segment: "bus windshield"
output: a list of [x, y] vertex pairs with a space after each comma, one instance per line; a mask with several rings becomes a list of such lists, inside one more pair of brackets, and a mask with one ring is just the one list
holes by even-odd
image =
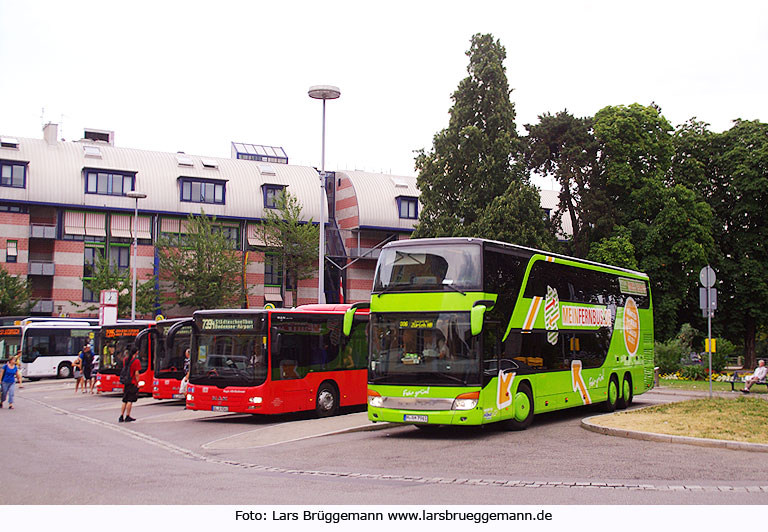
[[373, 384], [460, 385], [476, 385], [480, 383], [480, 361], [477, 347], [470, 330], [469, 313], [445, 313], [391, 314], [376, 314], [371, 319], [372, 326], [369, 382]]
[[21, 327], [0, 327], [0, 360], [7, 360], [11, 357], [16, 355], [20, 349], [21, 343], [22, 330]]
[[192, 330], [192, 326], [185, 326], [176, 332], [173, 344], [170, 348], [166, 346], [164, 334], [160, 334], [154, 345], [155, 352], [154, 359], [154, 368], [155, 376], [159, 378], [176, 378], [180, 379], [185, 375], [183, 370], [185, 358], [184, 354], [186, 349], [190, 347], [190, 339]]
[[202, 331], [197, 338], [197, 350], [195, 356], [191, 356], [190, 381], [201, 385], [244, 386], [254, 386], [262, 384], [266, 379], [266, 336], [262, 334], [255, 334], [251, 332], [227, 331]]
[[412, 245], [396, 247], [388, 247], [383, 249], [379, 258], [375, 277], [373, 291], [380, 292], [392, 290], [403, 291], [421, 291], [478, 290], [482, 288], [481, 261], [482, 246], [476, 245], [458, 245], [427, 244], [416, 246]]
[[[119, 328], [102, 328], [101, 333], [101, 347], [99, 372], [105, 374], [119, 374], [122, 367], [122, 360], [123, 354], [126, 349], [130, 351], [134, 344], [135, 338], [144, 327]], [[141, 372], [145, 371], [147, 367], [147, 360], [146, 356], [140, 357], [141, 363]]]

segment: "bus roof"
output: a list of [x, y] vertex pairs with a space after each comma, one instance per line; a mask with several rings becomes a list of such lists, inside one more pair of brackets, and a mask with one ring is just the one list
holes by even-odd
[[[249, 315], [254, 315], [272, 312], [287, 313], [311, 313], [325, 312], [342, 313], [351, 308], [352, 304], [307, 304], [296, 307], [290, 308], [260, 309], [211, 309], [195, 311], [194, 315], [228, 315], [232, 314]], [[359, 312], [363, 313], [365, 312], [362, 308]]]
[[385, 249], [393, 247], [405, 247], [416, 246], [426, 244], [461, 244], [490, 245], [519, 252], [529, 257], [539, 254], [580, 263], [587, 265], [600, 267], [630, 274], [648, 279], [647, 274], [637, 271], [621, 267], [608, 264], [600, 263], [579, 258], [504, 242], [481, 238], [461, 237], [442, 237], [438, 238], [413, 239], [394, 241], [386, 244], [381, 249]]
[[78, 320], [65, 321], [37, 321], [26, 324], [22, 326], [26, 329], [47, 328], [80, 328], [99, 329], [99, 326], [86, 321]]

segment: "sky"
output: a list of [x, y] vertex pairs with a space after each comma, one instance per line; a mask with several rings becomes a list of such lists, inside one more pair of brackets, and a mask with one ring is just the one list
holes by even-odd
[[[431, 149], [433, 136], [448, 125], [451, 95], [467, 72], [469, 40], [474, 33], [490, 33], [507, 48], [506, 68], [519, 134], [543, 114], [567, 110], [577, 116], [591, 116], [605, 106], [656, 103], [674, 127], [693, 117], [708, 123], [714, 132], [728, 129], [735, 118], [768, 121], [768, 2], [648, 1], [434, 1], [422, 0], [377, 2], [343, 1], [163, 1], [0, 0], [0, 135], [41, 139], [43, 123], [58, 123], [61, 138], [79, 140], [85, 127], [114, 131], [116, 146], [228, 158], [232, 141], [284, 147], [291, 164], [321, 167], [322, 103], [307, 96], [310, 85], [335, 85], [342, 96], [326, 104], [326, 170], [351, 169], [414, 176], [415, 150]], [[554, 182], [541, 180], [538, 186], [554, 188]]]

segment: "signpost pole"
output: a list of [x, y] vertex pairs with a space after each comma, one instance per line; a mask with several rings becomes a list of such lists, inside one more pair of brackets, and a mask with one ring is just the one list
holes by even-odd
[[712, 316], [710, 292], [711, 288], [708, 283], [707, 289], [707, 298], [708, 342], [707, 348], [709, 364], [709, 398], [712, 399], [712, 343], [711, 320]]
[[712, 288], [716, 281], [716, 276], [714, 270], [707, 264], [700, 272], [700, 281], [703, 286], [700, 290], [700, 306], [702, 310], [706, 315], [708, 324], [708, 332], [707, 349], [709, 369], [709, 397], [712, 398], [712, 349], [713, 351], [712, 341], [711, 322], [713, 313], [716, 308], [716, 300], [713, 301], [713, 296], [717, 296], [717, 290]]

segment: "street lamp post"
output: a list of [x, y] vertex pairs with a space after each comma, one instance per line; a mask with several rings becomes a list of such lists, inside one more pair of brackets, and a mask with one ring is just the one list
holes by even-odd
[[311, 98], [322, 100], [323, 104], [322, 127], [322, 143], [321, 160], [320, 183], [320, 204], [321, 209], [320, 214], [319, 262], [318, 277], [319, 275], [318, 290], [318, 303], [325, 303], [324, 286], [325, 234], [325, 219], [326, 215], [325, 211], [327, 203], [325, 185], [325, 112], [326, 100], [332, 99], [336, 99], [340, 97], [340, 91], [338, 87], [327, 85], [317, 85], [309, 88], [308, 94]]
[[126, 196], [135, 199], [135, 210], [132, 229], [133, 237], [133, 249], [132, 272], [132, 292], [131, 315], [131, 322], [135, 321], [136, 307], [137, 272], [137, 233], [138, 211], [138, 201], [147, 197], [147, 195], [143, 193], [132, 191], [134, 192], [127, 192]]

